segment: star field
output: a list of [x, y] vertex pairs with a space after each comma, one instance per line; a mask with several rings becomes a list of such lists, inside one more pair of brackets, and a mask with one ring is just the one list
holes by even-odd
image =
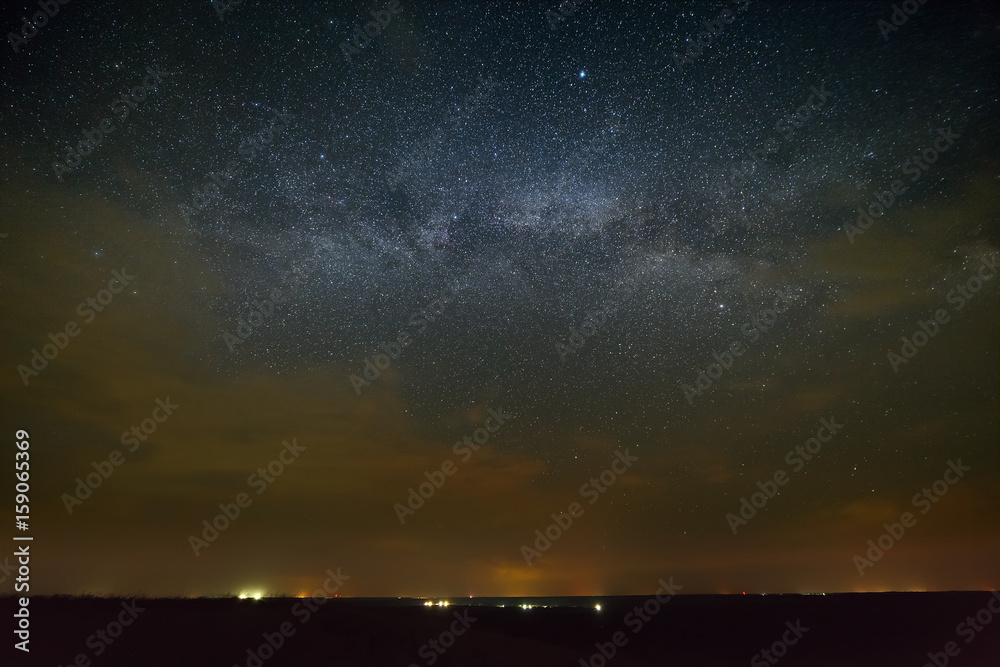
[[[236, 589], [248, 577], [289, 589], [333, 548], [358, 571], [358, 594], [532, 593], [559, 594], [632, 593], [669, 571], [688, 578], [692, 591], [971, 587], [997, 582], [997, 568], [961, 554], [996, 554], [997, 384], [997, 282], [994, 278], [909, 364], [895, 372], [885, 358], [983, 264], [997, 259], [998, 15], [989, 3], [928, 4], [885, 40], [877, 24], [892, 11], [879, 4], [583, 2], [553, 25], [554, 3], [402, 3], [368, 42], [353, 36], [385, 3], [245, 3], [222, 14], [209, 1], [146, 10], [98, 2], [68, 6], [17, 54], [7, 47], [0, 84], [0, 138], [3, 142], [2, 296], [8, 376], [2, 390], [10, 429], [33, 419], [33, 438], [50, 442], [35, 477], [54, 528], [48, 542], [68, 547], [90, 530], [105, 537], [78, 565], [52, 556], [52, 591], [161, 589], [172, 594]], [[311, 449], [194, 571], [184, 537], [283, 439], [294, 435]], [[862, 581], [849, 558], [952, 459], [960, 455], [974, 471], [925, 521], [926, 531]], [[110, 486], [70, 517], [58, 499], [155, 397], [168, 394], [183, 406]], [[572, 534], [529, 569], [517, 547], [621, 448], [641, 458]], [[391, 507], [496, 405], [515, 416], [425, 508], [401, 528]], [[848, 425], [740, 535], [732, 535], [724, 517], [831, 413]], [[15, 369], [123, 264], [140, 278], [27, 387]], [[138, 531], [126, 551], [141, 561], [115, 573], [98, 563], [129, 525]], [[856, 238], [846, 231], [897, 179], [907, 188]], [[69, 172], [66, 155], [106, 117], [117, 126]], [[958, 137], [912, 180], [902, 166], [933, 146], [944, 127]], [[697, 378], [736, 342], [746, 349], [705, 389]], [[374, 380], [364, 368], [403, 334], [409, 338]], [[731, 9], [731, 20], [704, 45], [705, 24]], [[163, 75], [136, 96], [151, 66]], [[779, 298], [789, 307], [762, 323]]]

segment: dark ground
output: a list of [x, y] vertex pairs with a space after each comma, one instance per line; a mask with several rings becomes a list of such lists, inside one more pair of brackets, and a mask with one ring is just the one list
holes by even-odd
[[[80, 653], [94, 666], [248, 665], [248, 649], [255, 649], [286, 620], [295, 631], [274, 654], [260, 663], [251, 660], [249, 667], [332, 665], [464, 666], [535, 665], [575, 667], [591, 658], [597, 642], [608, 643], [615, 632], [623, 629], [628, 643], [608, 662], [609, 666], [705, 666], [770, 664], [754, 655], [782, 638], [788, 620], [809, 629], [776, 665], [918, 667], [929, 664], [928, 652], [943, 652], [946, 643], [954, 640], [960, 652], [946, 663], [960, 667], [1000, 667], [1000, 615], [974, 635], [958, 635], [957, 625], [986, 607], [991, 593], [953, 593], [850, 594], [819, 596], [681, 596], [673, 598], [636, 634], [623, 617], [647, 597], [605, 598], [601, 612], [588, 608], [450, 607], [394, 606], [363, 600], [331, 599], [304, 623], [303, 614], [292, 615], [293, 606], [302, 600], [166, 599], [140, 600], [138, 617], [99, 655], [94, 654], [104, 644], [94, 633], [107, 627], [122, 611], [122, 598], [34, 597], [29, 604], [31, 627], [30, 655], [11, 649], [15, 598], [1, 598], [7, 639], [2, 665], [71, 665]], [[432, 663], [428, 651], [419, 656], [420, 647], [447, 630], [455, 612], [467, 611], [476, 622]]]

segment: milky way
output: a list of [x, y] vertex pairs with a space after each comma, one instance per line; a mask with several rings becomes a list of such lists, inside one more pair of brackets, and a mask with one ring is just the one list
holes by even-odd
[[[927, 4], [892, 31], [891, 6], [846, 3], [309, 3], [202, 3], [131, 10], [106, 3], [71, 4], [16, 53], [8, 45], [2, 79], [4, 163], [3, 293], [9, 377], [2, 393], [21, 416], [53, 417], [67, 460], [38, 475], [52, 500], [116, 440], [120, 425], [155, 393], [168, 384], [195, 421], [172, 434], [175, 450], [212, 452], [204, 462], [169, 463], [167, 440], [152, 443], [118, 494], [144, 508], [177, 492], [186, 498], [175, 514], [145, 530], [144, 550], [187, 530], [243, 477], [243, 457], [300, 430], [332, 458], [312, 470], [336, 470], [339, 448], [375, 446], [327, 481], [303, 480], [303, 495], [273, 500], [279, 508], [310, 508], [308, 521], [356, 506], [360, 514], [339, 527], [354, 554], [397, 539], [391, 506], [487, 408], [501, 404], [517, 416], [473, 466], [494, 481], [460, 491], [481, 512], [499, 497], [524, 497], [472, 531], [462, 577], [484, 590], [512, 592], [496, 573], [519, 560], [518, 545], [619, 447], [641, 453], [633, 478], [578, 535], [583, 556], [553, 555], [588, 582], [578, 589], [553, 574], [519, 580], [532, 592], [642, 589], [645, 579], [624, 574], [631, 557], [656, 581], [670, 564], [708, 590], [742, 586], [740, 576], [784, 589], [858, 587], [849, 554], [952, 456], [974, 461], [974, 478], [945, 512], [996, 513], [996, 280], [907, 368], [891, 369], [885, 356], [997, 250], [998, 16], [986, 3]], [[850, 424], [754, 536], [733, 538], [723, 517], [829, 412]], [[132, 291], [27, 390], [15, 370], [106, 273], [124, 264], [141, 276]], [[413, 570], [387, 584], [412, 592], [448, 581], [427, 543], [460, 540], [459, 496], [406, 537]], [[916, 537], [910, 555], [877, 586], [972, 586], [998, 574], [994, 565], [932, 575], [934, 556], [920, 560]], [[791, 545], [804, 530], [811, 548], [839, 553], [810, 574], [807, 548], [787, 575], [773, 540]], [[998, 550], [997, 535], [975, 522], [925, 537]], [[72, 149], [107, 117], [116, 127], [69, 170]], [[246, 570], [283, 585], [309, 568], [296, 562], [277, 573], [253, 556]], [[163, 564], [175, 589], [209, 590], [209, 574], [189, 579], [180, 565]], [[738, 340], [746, 348], [707, 386], [698, 377]], [[724, 577], [698, 565], [709, 552], [732, 568]], [[874, 202], [880, 209], [860, 234], [847, 231]], [[366, 480], [367, 487], [332, 490], [339, 474]], [[122, 580], [107, 574], [109, 588], [148, 580], [139, 569]], [[68, 566], [57, 587], [90, 586]], [[366, 369], [380, 353], [392, 357], [378, 373]], [[933, 162], [903, 168], [936, 146]], [[718, 554], [744, 545], [746, 558]], [[301, 513], [289, 525], [308, 531]]]

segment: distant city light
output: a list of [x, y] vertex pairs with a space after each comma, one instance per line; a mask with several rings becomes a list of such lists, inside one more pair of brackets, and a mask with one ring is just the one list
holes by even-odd
[[595, 607], [596, 611], [601, 611], [602, 608], [600, 604], [596, 604]]

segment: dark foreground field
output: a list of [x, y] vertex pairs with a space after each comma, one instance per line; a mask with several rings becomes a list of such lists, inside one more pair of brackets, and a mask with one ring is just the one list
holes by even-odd
[[[379, 665], [554, 666], [602, 665], [595, 642], [611, 652], [614, 633], [623, 631], [609, 666], [780, 665], [914, 667], [933, 665], [927, 653], [936, 654], [937, 666], [1000, 667], [1000, 616], [988, 611], [989, 593], [910, 593], [809, 596], [676, 596], [646, 622], [634, 614], [626, 624], [626, 615], [649, 598], [604, 598], [599, 612], [591, 607], [536, 608], [465, 606], [456, 604], [446, 607], [400, 606], [377, 601], [334, 599], [307, 616], [302, 600], [165, 599], [141, 600], [128, 612], [128, 600], [100, 598], [32, 598], [29, 605], [31, 629], [30, 655], [12, 650], [14, 598], [2, 597], [6, 641], [4, 665], [73, 665], [188, 666], [192, 665], [245, 666]], [[769, 661], [758, 653], [765, 648], [784, 655]], [[131, 623], [115, 638], [118, 617]], [[452, 645], [435, 651], [429, 640]], [[463, 633], [449, 641], [450, 626]], [[283, 623], [288, 638], [277, 638]], [[280, 647], [272, 652], [264, 637]], [[467, 632], [456, 618], [466, 617]], [[800, 637], [788, 630], [798, 624]], [[971, 615], [974, 625], [960, 625]], [[781, 647], [783, 637], [796, 642]], [[1000, 597], [992, 605], [1000, 610]]]

